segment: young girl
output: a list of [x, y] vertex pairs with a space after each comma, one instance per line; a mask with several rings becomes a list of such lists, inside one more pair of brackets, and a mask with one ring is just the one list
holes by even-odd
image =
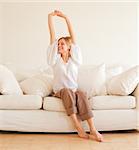
[[[87, 97], [86, 93], [78, 89], [77, 79], [78, 75], [78, 68], [81, 63], [82, 63], [82, 59], [81, 52], [79, 47], [76, 43], [74, 34], [72, 29], [71, 24], [67, 16], [62, 13], [62, 12], [55, 10], [55, 11], [49, 14], [48, 15], [48, 23], [50, 34], [50, 44], [47, 51], [47, 57], [48, 65], [49, 65], [53, 68], [54, 74], [53, 96], [57, 97], [62, 99], [63, 104], [66, 110], [67, 115], [71, 117], [73, 121], [75, 127], [78, 133], [79, 137], [84, 138], [88, 138], [93, 139], [97, 141], [102, 142], [103, 138], [101, 134], [97, 131], [94, 125], [93, 116], [93, 115], [89, 101]], [[64, 37], [62, 37], [57, 40], [55, 38], [55, 34], [52, 19], [53, 16], [57, 16], [63, 18], [66, 22], [70, 36]], [[90, 134], [86, 133], [81, 125], [81, 119], [82, 121], [87, 120], [90, 130]]]

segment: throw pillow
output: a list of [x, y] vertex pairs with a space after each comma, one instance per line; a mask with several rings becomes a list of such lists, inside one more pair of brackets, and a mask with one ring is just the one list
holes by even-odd
[[119, 65], [114, 65], [106, 67], [106, 80], [108, 80], [112, 78], [112, 77], [122, 73], [123, 71], [122, 64], [121, 66]]
[[42, 97], [43, 97], [47, 96], [51, 94], [52, 90], [53, 79], [52, 76], [50, 76], [44, 73], [41, 73], [41, 74], [33, 76], [33, 77], [28, 78], [21, 82], [20, 81], [20, 85], [24, 93], [24, 94], [39, 95]]
[[6, 67], [4, 65], [0, 65], [0, 93], [3, 94], [7, 95], [10, 94], [23, 94], [23, 93], [19, 85], [19, 84], [16, 79], [12, 71], [11, 71]]
[[132, 93], [139, 82], [139, 66], [135, 66], [120, 74], [111, 78], [107, 83], [107, 90], [108, 94], [115, 95], [128, 95]]
[[100, 64], [102, 65], [99, 65], [95, 67], [94, 66], [84, 67], [82, 68], [81, 66], [79, 69], [78, 83], [78, 87], [81, 91], [82, 90], [87, 93], [88, 98], [90, 98], [97, 95], [104, 95], [108, 94], [106, 92], [105, 82], [106, 78], [105, 69], [105, 64]]

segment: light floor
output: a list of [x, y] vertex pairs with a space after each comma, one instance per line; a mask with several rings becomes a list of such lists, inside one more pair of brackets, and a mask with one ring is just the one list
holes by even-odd
[[103, 134], [105, 141], [101, 143], [95, 141], [82, 139], [78, 137], [76, 133], [68, 134], [58, 134], [38, 133], [31, 133], [11, 132], [0, 132], [0, 150], [139, 150], [139, 132], [132, 130], [134, 131], [128, 131], [100, 132]]

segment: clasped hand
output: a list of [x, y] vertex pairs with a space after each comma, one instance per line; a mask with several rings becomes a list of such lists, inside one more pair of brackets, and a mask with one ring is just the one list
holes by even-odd
[[64, 18], [66, 17], [61, 11], [55, 10], [48, 15], [57, 16]]

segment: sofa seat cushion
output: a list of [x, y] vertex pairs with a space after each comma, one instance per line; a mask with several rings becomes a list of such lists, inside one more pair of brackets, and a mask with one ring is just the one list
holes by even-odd
[[48, 96], [50, 97], [45, 97], [43, 103], [43, 108], [44, 110], [53, 111], [64, 111], [65, 113], [65, 109], [64, 106], [62, 102], [62, 99], [56, 97]]
[[42, 100], [41, 96], [35, 95], [0, 95], [0, 109], [25, 109], [23, 110], [27, 109], [25, 110], [34, 109], [32, 110], [36, 109], [40, 109], [42, 106]]
[[[92, 104], [92, 109], [96, 109], [100, 110], [99, 109], [103, 110], [107, 109], [105, 110], [114, 109], [131, 109], [136, 107], [136, 101], [134, 96], [94, 96], [96, 97], [92, 97], [90, 100], [91, 106]], [[61, 111], [65, 112], [65, 109], [61, 99], [54, 97], [45, 97], [43, 103], [43, 109], [49, 111]]]
[[113, 96], [109, 95], [107, 96], [96, 96], [91, 98], [90, 101], [91, 99], [91, 104], [93, 109], [104, 109], [102, 110], [107, 109], [131, 109], [136, 107], [136, 100], [134, 96]]

